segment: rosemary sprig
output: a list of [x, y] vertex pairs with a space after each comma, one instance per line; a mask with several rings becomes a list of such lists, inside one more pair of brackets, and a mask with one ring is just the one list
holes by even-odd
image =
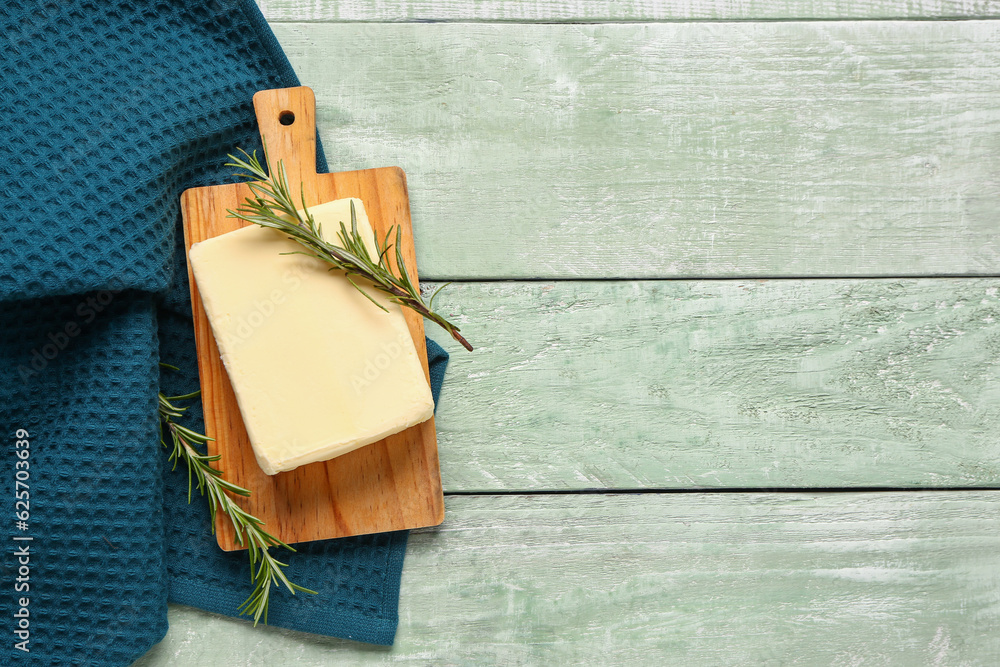
[[[280, 159], [272, 170], [264, 146], [265, 165], [261, 165], [255, 150], [252, 155], [240, 149], [245, 159], [230, 154], [228, 166], [243, 170], [236, 175], [246, 178], [253, 197], [247, 197], [243, 205], [235, 210], [228, 210], [229, 216], [283, 232], [306, 248], [301, 253], [329, 263], [332, 270], [344, 271], [348, 280], [365, 296], [381, 309], [386, 309], [351, 277], [358, 277], [368, 281], [373, 288], [388, 295], [390, 301], [409, 308], [439, 325], [470, 352], [474, 348], [459, 332], [459, 328], [432, 310], [433, 296], [427, 304], [408, 275], [401, 252], [401, 227], [395, 226], [394, 242], [390, 243], [394, 228], [389, 229], [381, 242], [375, 237], [376, 258], [372, 256], [358, 231], [353, 201], [351, 205], [351, 229], [342, 222], [338, 233], [339, 245], [327, 242], [323, 237], [321, 229], [305, 205], [304, 187], [300, 191], [301, 211], [291, 193], [283, 163]], [[398, 275], [390, 267], [390, 251], [393, 247]]]
[[211, 439], [173, 421], [183, 416], [188, 407], [178, 407], [174, 402], [198, 397], [198, 391], [186, 395], [167, 397], [162, 393], [158, 393], [161, 444], [169, 450], [163, 431], [169, 432], [172, 445], [169, 460], [174, 463], [174, 470], [180, 460], [186, 464], [188, 472], [188, 500], [190, 504], [193, 478], [200, 494], [208, 496], [213, 535], [217, 510], [221, 510], [230, 520], [235, 530], [237, 542], [242, 546], [247, 546], [254, 590], [238, 609], [241, 615], [252, 616], [255, 627], [262, 617], [266, 625], [271, 586], [284, 585], [293, 595], [298, 591], [315, 594], [310, 590], [289, 581], [282, 569], [288, 565], [270, 554], [268, 548], [273, 546], [296, 550], [264, 530], [264, 522], [249, 514], [235, 503], [228, 494], [247, 497], [251, 492], [224, 479], [221, 472], [210, 464], [220, 459], [220, 455], [211, 456], [201, 453], [195, 447], [204, 445]]

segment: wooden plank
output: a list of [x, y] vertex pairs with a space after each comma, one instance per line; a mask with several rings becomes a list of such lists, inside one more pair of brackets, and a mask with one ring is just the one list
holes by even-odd
[[[258, 464], [189, 263], [188, 267], [205, 423], [209, 454], [222, 456], [217, 465], [227, 480], [252, 492], [249, 497], [233, 498], [248, 513], [262, 520], [276, 538], [288, 544], [440, 524], [444, 509], [433, 418], [377, 442], [326, 461], [312, 463], [273, 475], [266, 475]], [[314, 96], [307, 86], [258, 92], [254, 97], [255, 112], [274, 167], [281, 161], [294, 192], [300, 189], [307, 206], [352, 196], [362, 199], [376, 238], [383, 238], [391, 226], [402, 228], [402, 255], [410, 276], [417, 280], [405, 176], [397, 167], [328, 174], [316, 174]], [[225, 213], [238, 208], [251, 193], [244, 183], [191, 188], [181, 196], [186, 246], [250, 225]], [[422, 318], [410, 311], [403, 312], [426, 375], [428, 366]], [[216, 534], [220, 547], [228, 551], [242, 549], [230, 520], [220, 513], [216, 517]], [[293, 123], [281, 120], [291, 112]]]
[[351, 2], [336, 2], [312, 0], [256, 0], [268, 21], [336, 21], [340, 22], [472, 21], [566, 22], [749, 20], [810, 19], [911, 19], [987, 18], [1000, 15], [1000, 3], [993, 0], [830, 0], [598, 0], [412, 0], [390, 3], [373, 0], [355, 0]]
[[[445, 491], [728, 487], [993, 486], [1000, 482], [1000, 279], [851, 280], [464, 283], [448, 286], [435, 303], [476, 342], [476, 353], [454, 349], [436, 416]], [[447, 336], [429, 332], [447, 346]]]
[[317, 91], [319, 125], [333, 166], [348, 169], [396, 163], [408, 172], [419, 262], [424, 279], [531, 278], [789, 277], [1000, 274], [1000, 243], [996, 233], [1000, 194], [1000, 21], [844, 22], [709, 23], [600, 25], [410, 24], [277, 24], [274, 29], [301, 78]]
[[403, 576], [399, 634], [391, 650], [274, 629], [253, 628], [246, 623], [173, 606], [168, 636], [138, 666], [184, 664], [257, 665], [513, 664], [520, 665], [750, 665], [773, 664], [860, 665], [996, 665], [1000, 659], [1000, 492], [904, 492], [824, 494], [664, 494], [522, 497], [448, 497], [445, 526], [412, 534]]

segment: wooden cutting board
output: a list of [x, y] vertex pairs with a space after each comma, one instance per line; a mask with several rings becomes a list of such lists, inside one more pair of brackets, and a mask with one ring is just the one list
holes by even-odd
[[[252, 491], [250, 497], [236, 500], [245, 510], [262, 519], [272, 534], [289, 544], [309, 541], [436, 525], [443, 521], [444, 511], [434, 419], [327, 462], [312, 463], [274, 476], [263, 474], [256, 461], [226, 372], [188, 264], [206, 433], [215, 440], [208, 445], [209, 453], [222, 455], [217, 464], [225, 478]], [[272, 167], [282, 160], [293, 192], [303, 183], [307, 207], [346, 197], [361, 198], [376, 235], [383, 239], [389, 227], [402, 226], [402, 253], [410, 275], [416, 283], [417, 275], [405, 173], [394, 167], [328, 174], [316, 173], [315, 98], [308, 86], [257, 92], [253, 100], [261, 135], [266, 143]], [[250, 224], [228, 217], [227, 209], [236, 209], [251, 192], [243, 183], [189, 189], [182, 194], [181, 202], [186, 246]], [[422, 317], [403, 309], [426, 375], [428, 369]], [[228, 551], [239, 549], [230, 522], [220, 513], [216, 524], [219, 546]]]

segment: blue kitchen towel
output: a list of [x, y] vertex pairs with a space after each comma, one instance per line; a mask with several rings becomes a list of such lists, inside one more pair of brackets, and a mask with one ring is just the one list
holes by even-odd
[[[0, 469], [8, 496], [0, 501], [3, 550], [0, 562], [0, 615], [7, 620], [4, 664], [128, 665], [165, 635], [167, 599], [232, 616], [251, 588], [245, 554], [220, 552], [210, 534], [206, 502], [197, 496], [187, 505], [186, 475], [165, 465], [156, 419], [156, 392], [187, 393], [198, 385], [179, 213], [179, 194], [186, 188], [236, 180], [224, 163], [235, 147], [260, 148], [250, 97], [258, 90], [298, 85], [298, 81], [253, 0], [90, 0], [25, 0], [0, 7], [3, 75], [0, 79], [0, 119], [4, 128], [0, 173], [5, 203], [0, 238]], [[406, 532], [310, 543], [289, 557], [291, 579], [319, 591], [319, 596], [276, 594], [269, 613], [271, 625], [389, 645], [395, 634], [399, 582]], [[448, 355], [430, 341], [432, 385], [437, 396]], [[203, 427], [197, 404], [186, 424]], [[160, 360], [181, 368], [161, 373]], [[320, 147], [317, 169], [328, 170]]]

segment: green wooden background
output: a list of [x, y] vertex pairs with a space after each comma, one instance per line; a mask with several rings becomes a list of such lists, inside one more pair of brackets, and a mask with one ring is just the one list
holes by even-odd
[[408, 175], [420, 270], [429, 287], [454, 279], [437, 301], [478, 347], [471, 355], [429, 329], [453, 354], [437, 417], [447, 512], [444, 526], [413, 533], [404, 570], [398, 640], [391, 650], [264, 627], [173, 606], [168, 637], [136, 665], [393, 664], [1000, 665], [1000, 492], [1000, 388], [1000, 2], [985, 0], [560, 0], [412, 1], [261, 0], [260, 5], [303, 82], [317, 92], [318, 123], [334, 170], [399, 165]]

